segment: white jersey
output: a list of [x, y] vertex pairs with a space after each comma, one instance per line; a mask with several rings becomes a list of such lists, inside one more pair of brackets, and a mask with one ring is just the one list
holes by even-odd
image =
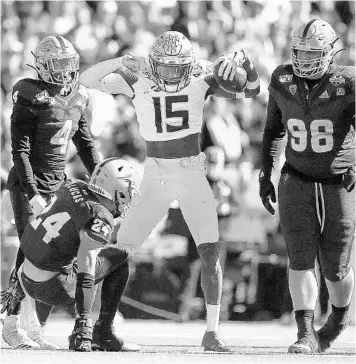
[[[135, 74], [125, 68], [115, 71], [123, 77], [115, 77], [115, 85], [106, 85], [111, 88], [114, 86], [118, 91], [117, 93], [125, 94], [131, 98], [135, 108], [141, 136], [147, 141], [166, 141], [175, 139], [179, 139], [188, 135], [201, 132], [203, 121], [203, 112], [205, 101], [208, 96], [214, 94], [218, 89], [220, 96], [223, 92], [225, 98], [235, 98], [235, 95], [226, 93], [217, 84], [211, 73], [200, 67], [198, 72], [194, 73], [188, 86], [178, 92], [170, 93], [160, 90], [153, 80], [140, 75]], [[101, 82], [102, 87], [106, 86], [105, 77]]]

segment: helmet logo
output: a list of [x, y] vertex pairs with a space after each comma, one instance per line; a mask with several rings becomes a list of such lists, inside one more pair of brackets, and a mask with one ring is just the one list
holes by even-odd
[[178, 35], [167, 35], [169, 36], [162, 37], [158, 40], [157, 44], [158, 46], [163, 48], [165, 53], [165, 54], [173, 56], [179, 55], [180, 52], [182, 48], [182, 44], [180, 42]]

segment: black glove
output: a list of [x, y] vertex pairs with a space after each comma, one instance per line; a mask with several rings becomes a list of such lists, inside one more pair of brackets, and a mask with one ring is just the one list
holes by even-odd
[[18, 273], [16, 269], [14, 269], [10, 276], [8, 289], [1, 291], [1, 300], [0, 302], [1, 308], [0, 312], [3, 313], [6, 311], [8, 315], [12, 315], [18, 308], [20, 303], [26, 296], [22, 289], [17, 275]]
[[345, 189], [349, 192], [350, 192], [354, 189], [355, 185], [355, 169], [352, 165], [346, 172], [343, 177], [343, 181], [342, 182]]
[[273, 215], [275, 214], [275, 210], [274, 209], [271, 205], [270, 200], [274, 203], [276, 202], [276, 197], [275, 190], [274, 186], [269, 177], [266, 177], [263, 172], [260, 172], [259, 181], [260, 186], [259, 190], [259, 194], [263, 204], [266, 209], [269, 213]]

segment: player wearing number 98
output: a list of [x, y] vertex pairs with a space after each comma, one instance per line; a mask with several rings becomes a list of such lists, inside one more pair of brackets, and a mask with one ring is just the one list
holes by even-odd
[[[200, 151], [199, 135], [203, 122], [202, 117], [205, 100], [211, 95], [234, 99], [236, 95], [223, 91], [218, 85], [213, 76], [213, 68], [211, 63], [202, 61], [196, 62], [191, 42], [181, 33], [174, 31], [167, 31], [156, 39], [149, 54], [149, 59], [133, 57], [128, 55], [96, 64], [81, 74], [80, 81], [84, 86], [115, 94], [125, 94], [131, 97], [137, 116], [141, 135], [146, 140], [147, 152], [140, 197], [123, 222], [118, 233], [117, 240], [119, 244], [123, 244], [133, 252], [142, 244], [150, 232], [164, 216], [173, 200], [178, 200], [184, 217], [195, 241], [202, 261], [202, 285], [207, 306], [207, 329], [201, 345], [207, 350], [220, 351], [230, 351], [218, 337], [218, 329], [222, 283], [222, 277], [217, 244], [219, 234], [214, 196], [206, 178], [204, 166], [205, 154]], [[259, 93], [259, 81], [257, 72], [254, 68], [255, 83], [240, 96], [251, 97]], [[235, 70], [228, 62], [238, 62], [227, 60], [223, 65]]]
[[[9, 174], [7, 186], [10, 192], [11, 202], [18, 234], [20, 240], [26, 226], [47, 204], [66, 179], [64, 171], [66, 163], [66, 154], [69, 141], [73, 140], [79, 155], [89, 173], [93, 171], [98, 160], [93, 141], [88, 129], [85, 113], [88, 101], [88, 94], [86, 89], [78, 83], [79, 71], [79, 56], [71, 43], [61, 36], [46, 36], [38, 45], [34, 53], [35, 63], [34, 69], [38, 72], [38, 79], [25, 78], [20, 80], [14, 85], [12, 94], [13, 108], [11, 119], [11, 137], [13, 161], [14, 165]], [[22, 252], [19, 248], [14, 270], [10, 279], [10, 290], [17, 280], [16, 274], [24, 258]], [[46, 320], [51, 308], [37, 302], [36, 308], [41, 322]], [[21, 340], [16, 344], [16, 331], [12, 341], [12, 328], [5, 325], [5, 334], [14, 346], [21, 345]], [[12, 314], [16, 315], [21, 307], [12, 307]]]
[[[350, 258], [355, 228], [355, 148], [354, 144], [355, 130], [355, 68], [333, 64], [336, 51], [333, 46], [338, 39], [334, 30], [328, 22], [313, 18], [295, 29], [291, 41], [292, 62], [281, 65], [273, 72], [269, 87], [270, 94], [262, 150], [262, 166], [260, 176], [260, 196], [266, 209], [273, 214], [274, 210], [269, 201], [276, 202], [275, 190], [270, 180], [273, 164], [283, 137], [287, 133], [287, 142], [285, 152], [286, 162], [282, 169], [278, 190], [280, 225], [285, 238], [290, 263], [289, 268], [289, 286], [293, 302], [298, 329], [298, 340], [288, 348], [290, 353], [314, 353], [326, 350], [346, 327], [348, 312], [354, 285], [354, 274], [350, 264]], [[313, 326], [313, 318], [318, 292], [317, 284], [314, 274], [315, 260], [319, 253], [323, 273], [325, 277], [333, 310], [325, 325], [316, 333]]]

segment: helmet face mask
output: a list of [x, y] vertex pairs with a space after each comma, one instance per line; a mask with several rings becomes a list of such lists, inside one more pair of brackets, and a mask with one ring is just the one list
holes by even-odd
[[183, 89], [190, 83], [194, 62], [194, 55], [191, 42], [181, 33], [174, 31], [167, 31], [158, 37], [151, 49], [149, 59], [152, 70], [152, 78], [161, 90], [168, 92], [177, 92]]
[[119, 158], [108, 158], [96, 166], [88, 184], [88, 188], [95, 193], [111, 201], [112, 203], [110, 210], [113, 214], [114, 217], [125, 216], [127, 212], [137, 200], [139, 196], [139, 179], [138, 174], [132, 165], [128, 162]]
[[69, 86], [74, 86], [77, 84], [79, 77], [79, 55], [75, 50], [72, 44], [64, 38], [60, 36], [49, 36], [42, 40], [37, 47], [34, 54], [35, 60], [35, 68], [41, 78], [46, 82], [64, 87]]
[[299, 77], [310, 79], [318, 79], [324, 75], [332, 61], [335, 54], [334, 44], [338, 39], [334, 30], [328, 22], [316, 19], [315, 19], [298, 27], [294, 31], [290, 45], [292, 56], [292, 64], [295, 75]]

